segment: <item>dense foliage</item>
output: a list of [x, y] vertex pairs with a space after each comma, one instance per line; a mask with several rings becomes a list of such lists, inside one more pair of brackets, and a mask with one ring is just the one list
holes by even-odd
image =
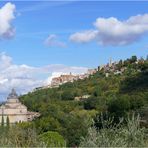
[[[148, 141], [146, 131], [145, 133], [146, 129], [143, 127], [144, 128], [140, 128], [139, 116], [136, 119], [134, 115], [131, 119], [129, 118], [128, 118], [126, 126], [123, 124], [123, 120], [119, 121], [121, 122], [117, 124], [113, 124], [111, 120], [102, 121], [104, 126], [102, 128], [98, 129], [96, 129], [95, 125], [94, 127], [90, 127], [88, 130], [88, 134], [84, 137], [82, 137], [80, 145], [80, 147], [147, 147], [148, 145]], [[112, 127], [111, 125], [112, 123]]]
[[64, 138], [56, 132], [49, 131], [44, 133], [40, 135], [39, 136], [39, 141], [44, 142], [42, 143], [46, 144], [47, 147], [56, 147], [54, 146], [59, 147], [65, 147], [66, 145]]
[[[137, 61], [137, 57], [134, 56], [124, 61], [120, 60], [119, 64], [116, 64], [114, 70], [118, 71], [125, 70], [120, 74], [115, 74], [111, 69], [105, 70], [104, 68], [100, 70], [96, 73], [83, 80], [79, 80], [72, 83], [68, 83], [64, 84], [57, 88], [49, 88], [36, 91], [20, 97], [21, 101], [31, 110], [40, 112], [42, 114], [39, 118], [32, 122], [37, 130], [38, 135], [51, 131], [57, 132], [64, 137], [68, 146], [79, 146], [81, 137], [85, 137], [88, 131], [86, 130], [92, 125], [92, 119], [96, 120], [96, 116], [108, 112], [109, 116], [114, 117], [114, 121], [112, 122], [118, 123], [120, 118], [122, 117], [126, 118], [128, 114], [132, 114], [134, 112], [139, 113], [142, 117], [142, 121], [147, 125], [148, 116], [144, 113], [148, 111], [148, 60], [141, 59]], [[89, 98], [78, 101], [75, 100], [75, 97], [82, 96], [85, 95], [89, 95]], [[106, 73], [110, 74], [106, 78]]]
[[49, 132], [39, 135], [37, 133], [35, 128], [31, 126], [29, 127], [28, 125], [30, 124], [24, 124], [26, 123], [20, 124], [15, 125], [8, 127], [10, 126], [1, 126], [0, 129], [0, 147], [65, 147], [66, 145], [65, 141], [61, 135], [60, 135], [56, 132]]

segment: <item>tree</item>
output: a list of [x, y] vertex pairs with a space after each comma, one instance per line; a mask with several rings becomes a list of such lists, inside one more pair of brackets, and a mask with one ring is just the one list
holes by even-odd
[[2, 126], [4, 126], [4, 117], [2, 113], [1, 125]]
[[66, 143], [64, 139], [58, 132], [49, 131], [44, 133], [40, 135], [39, 136], [39, 140], [44, 143], [47, 147], [66, 147]]
[[117, 65], [116, 65], [118, 70], [120, 70], [121, 69], [123, 65], [123, 61], [121, 59]]
[[78, 147], [80, 142], [80, 139], [81, 137], [86, 135], [87, 134], [87, 130], [86, 130], [90, 125], [92, 120], [90, 120], [90, 116], [87, 115], [87, 111], [85, 114], [83, 111], [78, 113], [75, 112], [71, 113], [71, 114], [64, 118], [65, 122], [65, 125], [66, 129], [64, 131], [63, 135], [68, 142], [67, 145], [69, 147]]
[[110, 100], [108, 104], [108, 110], [115, 118], [115, 120], [119, 121], [117, 120], [121, 117], [124, 117], [129, 109], [130, 109], [130, 103], [128, 95], [124, 95], [126, 96], [119, 96], [117, 99], [116, 97]]
[[132, 56], [130, 60], [131, 63], [135, 63], [137, 60], [137, 56]]
[[147, 71], [148, 69], [148, 61], [144, 63], [140, 63], [139, 66], [139, 68], [143, 71]]
[[98, 108], [97, 107], [98, 104], [99, 106], [99, 99], [97, 98], [91, 98], [87, 99], [84, 103], [84, 109], [89, 110]]
[[96, 97], [101, 95], [101, 88], [97, 86], [98, 87], [94, 87], [96, 88], [93, 90], [93, 95]]
[[8, 128], [10, 125], [9, 117], [7, 115], [6, 124]]
[[74, 100], [74, 96], [73, 92], [69, 90], [65, 90], [62, 94], [61, 96], [62, 100]]

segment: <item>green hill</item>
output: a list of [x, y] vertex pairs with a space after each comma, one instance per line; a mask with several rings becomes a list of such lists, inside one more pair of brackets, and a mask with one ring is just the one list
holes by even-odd
[[[80, 137], [87, 135], [87, 130], [92, 123], [92, 117], [95, 121], [97, 115], [102, 114], [106, 114], [106, 111], [109, 116], [114, 116], [114, 122], [118, 122], [120, 117], [126, 117], [134, 112], [136, 113], [140, 113], [144, 121], [148, 120], [147, 114], [148, 110], [148, 60], [142, 60], [144, 59], [137, 60], [134, 55], [132, 58], [122, 61], [107, 69], [105, 67], [101, 69], [96, 73], [83, 80], [79, 80], [72, 83], [67, 83], [62, 85], [57, 88], [51, 88], [39, 90], [20, 97], [21, 101], [31, 110], [40, 112], [41, 116], [31, 123], [36, 127], [38, 134], [42, 134], [48, 131], [53, 131], [57, 132], [64, 137], [66, 141], [68, 146], [78, 146], [80, 142]], [[81, 98], [82, 95], [82, 99], [79, 101], [75, 100], [75, 96]], [[83, 98], [84, 95], [90, 96], [87, 98]], [[122, 71], [122, 73], [117, 73]]]

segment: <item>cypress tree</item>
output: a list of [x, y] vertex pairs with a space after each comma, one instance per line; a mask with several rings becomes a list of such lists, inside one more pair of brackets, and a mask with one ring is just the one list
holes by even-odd
[[9, 118], [7, 115], [6, 124], [8, 128], [10, 124]]
[[4, 116], [2, 114], [1, 124], [2, 128], [4, 125]]

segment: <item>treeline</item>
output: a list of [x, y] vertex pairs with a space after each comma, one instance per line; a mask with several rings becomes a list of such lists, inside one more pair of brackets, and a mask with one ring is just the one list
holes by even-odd
[[[83, 80], [79, 80], [72, 83], [68, 83], [64, 84], [57, 88], [50, 88], [36, 91], [20, 97], [21, 101], [31, 110], [40, 112], [41, 116], [37, 119], [29, 124], [34, 126], [38, 135], [44, 134], [46, 132], [51, 131], [56, 132], [63, 136], [66, 141], [67, 146], [78, 146], [81, 142], [81, 137], [85, 137], [89, 131], [87, 129], [92, 126], [92, 118], [95, 123], [97, 127], [97, 119], [96, 119], [98, 115], [103, 114], [104, 121], [106, 116], [105, 117], [106, 112], [110, 117], [113, 117], [113, 123], [118, 124], [123, 116], [125, 118], [134, 112], [141, 115], [144, 122], [144, 126], [147, 127], [148, 115], [147, 116], [148, 108], [148, 59], [143, 59], [137, 60], [137, 56], [134, 56], [124, 61], [120, 60], [120, 61], [116, 66], [117, 70], [125, 69], [123, 73], [119, 75], [115, 75], [112, 71], [108, 71], [109, 75], [110, 76], [106, 77], [106, 71], [103, 69], [99, 71], [95, 74]], [[75, 97], [85, 96], [83, 95], [89, 95], [89, 98], [83, 98], [79, 101], [75, 101]]]

